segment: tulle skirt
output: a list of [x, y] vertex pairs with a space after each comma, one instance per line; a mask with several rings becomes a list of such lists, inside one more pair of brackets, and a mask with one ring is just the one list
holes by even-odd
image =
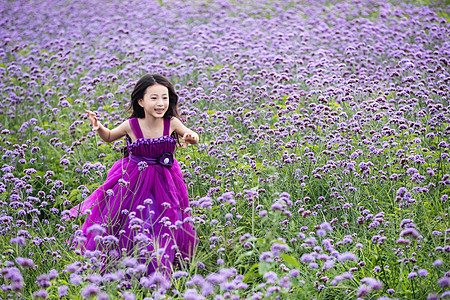
[[105, 183], [81, 203], [70, 210], [70, 215], [75, 216], [88, 214], [86, 221], [81, 227], [84, 236], [76, 238], [83, 254], [87, 250], [100, 250], [106, 254], [110, 261], [115, 261], [124, 256], [134, 256], [141, 263], [147, 265], [147, 273], [151, 274], [157, 270], [166, 274], [170, 274], [174, 262], [188, 261], [192, 256], [197, 243], [197, 239], [190, 214], [188, 194], [178, 162], [175, 159], [173, 167], [165, 167], [161, 165], [154, 165], [136, 164], [127, 157], [115, 162], [108, 174]]

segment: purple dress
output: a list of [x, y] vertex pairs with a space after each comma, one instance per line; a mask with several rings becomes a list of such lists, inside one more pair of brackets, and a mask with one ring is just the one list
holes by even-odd
[[115, 261], [120, 257], [127, 255], [133, 255], [138, 258], [139, 262], [148, 265], [147, 273], [150, 274], [157, 270], [166, 274], [170, 274], [172, 265], [192, 256], [197, 240], [188, 207], [189, 203], [188, 194], [178, 162], [172, 156], [177, 143], [176, 139], [169, 135], [170, 125], [170, 119], [164, 118], [164, 135], [158, 138], [150, 139], [144, 138], [137, 119], [133, 118], [129, 120], [132, 130], [136, 137], [136, 141], [127, 140], [127, 145], [130, 155], [115, 162], [108, 174], [105, 183], [81, 203], [70, 210], [72, 216], [83, 215], [87, 209], [91, 211], [86, 221], [81, 227], [86, 239], [81, 238], [82, 252], [86, 250], [101, 250], [107, 253], [108, 261]]

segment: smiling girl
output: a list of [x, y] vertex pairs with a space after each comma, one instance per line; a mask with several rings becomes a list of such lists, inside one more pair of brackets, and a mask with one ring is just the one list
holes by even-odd
[[81, 203], [70, 210], [72, 216], [90, 213], [81, 228], [84, 236], [76, 240], [82, 245], [82, 251], [99, 249], [116, 258], [136, 254], [140, 262], [146, 265], [148, 275], [158, 270], [169, 275], [175, 262], [188, 261], [193, 253], [197, 240], [190, 215], [188, 194], [178, 162], [174, 159], [173, 153], [180, 135], [184, 148], [188, 144], [198, 144], [199, 136], [180, 121], [177, 109], [178, 97], [171, 83], [163, 75], [147, 74], [137, 82], [131, 95], [130, 109], [131, 113], [130, 118], [114, 129], [110, 130], [104, 127], [98, 120], [94, 112], [86, 111], [93, 128], [105, 142], [111, 142], [125, 136], [127, 137], [127, 156], [115, 162], [108, 174], [105, 183]]

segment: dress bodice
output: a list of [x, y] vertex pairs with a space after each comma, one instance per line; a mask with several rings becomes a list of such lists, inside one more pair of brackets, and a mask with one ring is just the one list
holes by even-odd
[[138, 118], [133, 118], [129, 120], [131, 128], [136, 138], [136, 139], [133, 143], [129, 137], [127, 139], [127, 146], [129, 153], [135, 156], [139, 156], [153, 158], [160, 157], [164, 153], [173, 153], [176, 146], [177, 140], [169, 135], [170, 127], [170, 119], [164, 117], [164, 127], [163, 136], [156, 138], [144, 138], [143, 134], [138, 122]]

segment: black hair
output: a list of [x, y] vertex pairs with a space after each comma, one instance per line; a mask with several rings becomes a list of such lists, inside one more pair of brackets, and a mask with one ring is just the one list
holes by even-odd
[[148, 87], [156, 84], [160, 84], [168, 88], [169, 94], [169, 107], [164, 116], [164, 117], [168, 118], [173, 116], [181, 120], [177, 109], [178, 97], [171, 82], [163, 76], [159, 74], [146, 74], [137, 82], [131, 95], [130, 105], [128, 109], [132, 112], [129, 118], [144, 118], [145, 114], [144, 109], [139, 105], [139, 101], [143, 98]]
[[[163, 117], [168, 118], [175, 117], [182, 121], [177, 108], [178, 101], [178, 97], [171, 82], [162, 75], [158, 74], [147, 74], [140, 78], [137, 82], [131, 94], [130, 104], [128, 109], [131, 113], [128, 119], [135, 118], [145, 118], [145, 112], [143, 108], [139, 105], [139, 101], [144, 98], [145, 93], [148, 87], [158, 84], [165, 86], [168, 90], [169, 94], [169, 106], [166, 112]], [[128, 156], [128, 150], [126, 146], [122, 150], [124, 157]], [[174, 131], [171, 136], [177, 140], [179, 145], [178, 134]]]

